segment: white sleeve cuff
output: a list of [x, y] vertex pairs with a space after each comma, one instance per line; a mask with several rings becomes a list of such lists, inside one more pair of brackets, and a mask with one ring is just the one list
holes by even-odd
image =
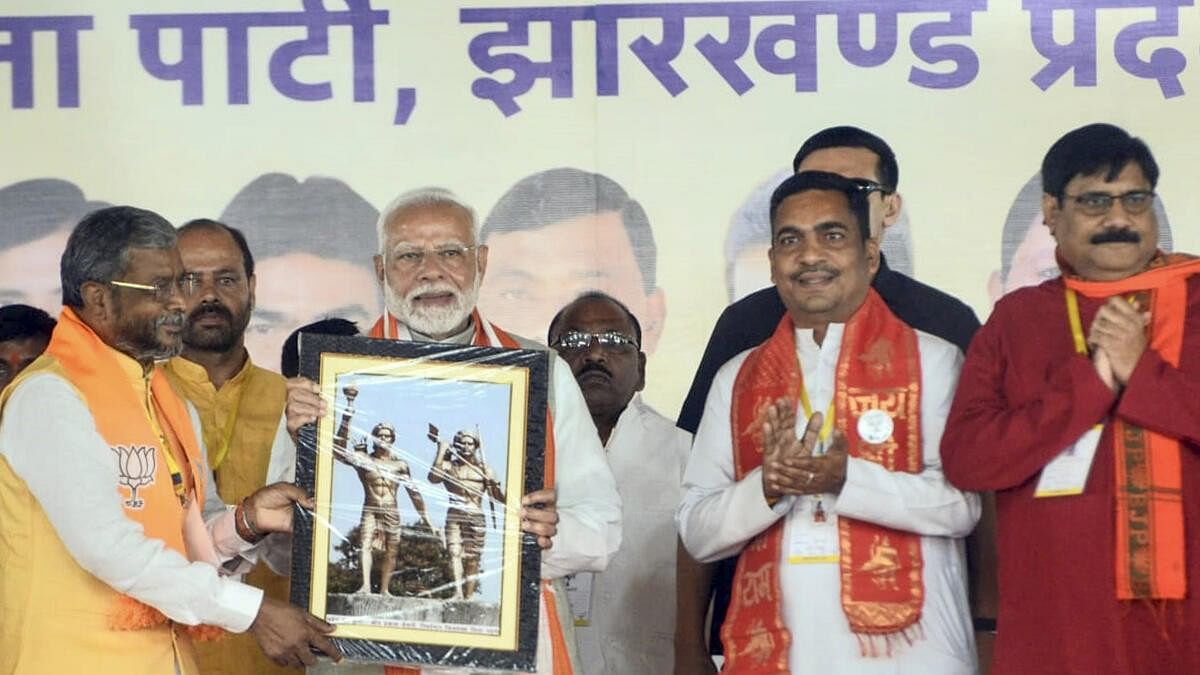
[[263, 601], [263, 590], [228, 579], [222, 579], [218, 592], [214, 599], [213, 616], [209, 618], [209, 622], [233, 633], [241, 633], [246, 631], [254, 621]]

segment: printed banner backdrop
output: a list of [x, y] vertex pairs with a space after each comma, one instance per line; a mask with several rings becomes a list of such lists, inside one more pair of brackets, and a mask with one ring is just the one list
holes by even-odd
[[1040, 225], [1035, 175], [1046, 148], [1063, 133], [1087, 122], [1113, 121], [1147, 140], [1162, 166], [1160, 222], [1172, 224], [1175, 250], [1200, 250], [1200, 194], [1191, 183], [1200, 163], [1195, 120], [1200, 119], [1200, 15], [1192, 0], [844, 0], [586, 3], [419, 0], [119, 0], [89, 4], [48, 0], [4, 0], [0, 18], [0, 300], [59, 309], [58, 260], [70, 226], [96, 205], [128, 203], [159, 211], [177, 225], [197, 217], [220, 218], [246, 231], [257, 260], [257, 309], [248, 338], [255, 361], [278, 368], [280, 343], [293, 328], [328, 314], [356, 320], [365, 329], [380, 309], [372, 268], [377, 211], [403, 190], [445, 185], [474, 206], [491, 252], [479, 307], [512, 332], [544, 340], [548, 320], [569, 299], [590, 287], [608, 291], [627, 303], [643, 322], [649, 362], [646, 398], [666, 415], [674, 417], [717, 315], [729, 301], [768, 283], [766, 200], [804, 138], [826, 126], [853, 123], [885, 137], [898, 154], [906, 217], [885, 238], [890, 264], [968, 301], [984, 319], [998, 294], [1053, 274], [1052, 241]]

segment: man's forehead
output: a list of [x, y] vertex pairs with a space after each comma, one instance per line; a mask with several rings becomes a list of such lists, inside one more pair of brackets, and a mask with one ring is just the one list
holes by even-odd
[[799, 164], [798, 171], [823, 171], [840, 175], [850, 178], [862, 178], [879, 181], [883, 178], [879, 174], [879, 157], [870, 149], [859, 147], [829, 147], [812, 152]]
[[1068, 183], [1068, 188], [1101, 188], [1107, 184], [1132, 185], [1136, 186], [1149, 187], [1149, 183], [1140, 165], [1133, 160], [1123, 165], [1117, 175], [1110, 180], [1110, 169], [1107, 165], [1095, 172], [1088, 174], [1076, 174]]
[[561, 323], [560, 333], [567, 330], [615, 330], [632, 333], [633, 329], [632, 322], [625, 312], [612, 300], [605, 298], [588, 298], [574, 302], [565, 314]]
[[178, 247], [181, 258], [187, 267], [203, 266], [208, 267], [231, 265], [241, 266], [243, 262], [241, 250], [230, 234], [222, 231], [203, 229], [205, 230], [192, 230], [181, 234], [178, 238]]
[[130, 248], [128, 252], [126, 273], [135, 273], [155, 275], [164, 274], [171, 274], [174, 270], [182, 270], [182, 262], [178, 248], [171, 247], [166, 249], [154, 248]]
[[835, 190], [819, 190], [813, 189], [790, 195], [781, 202], [776, 213], [776, 230], [785, 225], [795, 228], [808, 228], [817, 227], [830, 221], [847, 222], [853, 218], [848, 197], [845, 193]]
[[386, 234], [389, 244], [393, 246], [405, 243], [424, 243], [430, 240], [439, 240], [465, 242], [474, 242], [474, 225], [469, 212], [458, 206], [447, 204], [436, 205], [416, 205], [404, 208], [394, 213], [387, 223]]

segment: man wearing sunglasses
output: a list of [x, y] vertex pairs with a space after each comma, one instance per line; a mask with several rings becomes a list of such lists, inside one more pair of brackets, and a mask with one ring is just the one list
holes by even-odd
[[595, 291], [582, 295], [562, 309], [549, 324], [548, 342], [570, 366], [585, 398], [621, 494], [623, 509], [623, 545], [604, 572], [577, 574], [572, 580], [572, 606], [584, 675], [655, 675], [671, 673], [675, 624], [676, 536], [672, 513], [682, 495], [680, 481], [691, 440], [689, 435], [643, 402], [636, 394], [644, 388], [646, 357], [641, 347], [642, 325], [625, 304], [604, 293]]
[[1200, 622], [1200, 555], [1194, 545], [1200, 507], [1200, 351], [1200, 259], [1158, 250], [1159, 224], [1152, 208], [1159, 169], [1147, 145], [1117, 126], [1093, 123], [1062, 136], [1046, 153], [1041, 167], [1043, 216], [1055, 243], [1061, 277], [1011, 292], [1000, 300], [971, 345], [941, 445], [946, 476], [963, 489], [995, 491], [999, 522], [999, 632], [992, 672], [997, 675], [1080, 673], [1102, 675], [1200, 672], [1200, 647], [1189, 635]]
[[[881, 242], [888, 227], [895, 223], [901, 212], [902, 198], [898, 190], [899, 166], [892, 148], [880, 137], [851, 125], [827, 128], [809, 137], [796, 152], [792, 166], [795, 172], [824, 170], [853, 180], [867, 197], [871, 238]], [[738, 354], [768, 339], [787, 310], [775, 285], [755, 292], [726, 308], [717, 321], [678, 418], [678, 427], [695, 434], [717, 369]], [[887, 259], [881, 255], [878, 269], [870, 284], [898, 317], [912, 327], [947, 340], [964, 352], [979, 323], [972, 310], [959, 300], [889, 268]], [[702, 649], [705, 643], [703, 634], [708, 605], [707, 585], [702, 578], [699, 590], [685, 595], [681, 590], [681, 601], [689, 603], [689, 610], [680, 616], [681, 630], [691, 636], [686, 642]], [[717, 635], [729, 603], [729, 590], [736, 558], [716, 564], [711, 629], [707, 642], [717, 654], [721, 645]], [[969, 539], [968, 550], [972, 565], [972, 591], [987, 585], [975, 575], [994, 565], [972, 553], [980, 547]], [[981, 630], [995, 630], [990, 610], [980, 607]], [[989, 523], [989, 510], [985, 507], [984, 524]], [[695, 654], [693, 662], [702, 663], [701, 654]], [[677, 670], [677, 675], [685, 675], [692, 671]]]

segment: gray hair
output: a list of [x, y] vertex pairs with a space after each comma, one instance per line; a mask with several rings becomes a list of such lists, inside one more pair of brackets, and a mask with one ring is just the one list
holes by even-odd
[[87, 282], [111, 282], [126, 273], [131, 249], [168, 249], [176, 246], [176, 233], [174, 227], [163, 217], [153, 212], [129, 206], [117, 206], [98, 210], [86, 215], [72, 231], [61, 259], [60, 268], [63, 304], [75, 308], [83, 307], [82, 285]]
[[386, 227], [396, 214], [407, 209], [421, 207], [441, 207], [445, 206], [456, 207], [466, 211], [470, 219], [473, 239], [472, 243], [476, 243], [479, 239], [476, 213], [473, 208], [465, 203], [450, 190], [442, 187], [424, 187], [403, 193], [391, 201], [381, 213], [377, 223], [378, 251], [380, 255], [386, 254], [385, 248], [386, 236]]

